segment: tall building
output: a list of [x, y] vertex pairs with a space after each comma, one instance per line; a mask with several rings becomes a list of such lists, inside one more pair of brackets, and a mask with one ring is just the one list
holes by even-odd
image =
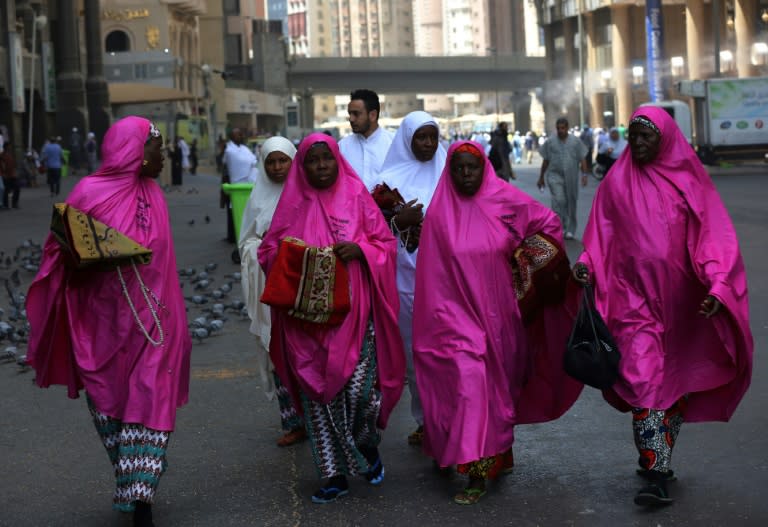
[[[416, 54], [426, 56], [479, 56], [508, 55], [518, 53], [537, 55], [543, 54], [543, 47], [529, 45], [530, 35], [539, 35], [535, 8], [526, 0], [413, 0], [413, 8], [416, 37]], [[521, 98], [528, 98], [529, 94], [515, 94], [502, 91], [497, 92], [450, 94], [439, 93], [421, 95], [426, 110], [438, 115], [455, 116], [471, 113], [495, 113], [498, 105], [499, 114], [510, 112], [517, 106], [516, 101]]]
[[[322, 56], [351, 57], [414, 56], [414, 37], [412, 0], [287, 0], [287, 16], [289, 55], [299, 57], [318, 57]], [[333, 98], [325, 96], [315, 96], [315, 121], [321, 123], [329, 119], [345, 117], [349, 96], [345, 94]], [[382, 96], [382, 116], [401, 116], [422, 106], [415, 96], [401, 95]], [[377, 88], [364, 85], [364, 78], [360, 86], [350, 86], [350, 91], [357, 88]], [[277, 4], [286, 0], [269, 0], [268, 9], [271, 13], [273, 2]]]
[[[581, 100], [585, 108], [585, 118], [590, 124], [607, 126], [625, 124], [635, 107], [649, 99], [646, 47], [645, 2], [587, 2], [580, 12], [575, 2], [539, 0], [535, 3], [540, 12], [547, 54], [547, 80], [543, 93], [548, 127], [553, 126], [556, 115], [567, 115], [573, 123], [578, 122]], [[714, 12], [715, 3], [702, 0], [663, 1], [659, 18], [661, 22], [662, 60], [661, 75], [665, 98], [676, 98], [675, 81], [686, 79], [703, 79], [715, 76], [744, 77], [768, 74], [768, 0], [736, 0], [719, 2], [720, 12]], [[584, 41], [583, 65], [579, 67], [578, 46]], [[578, 16], [583, 22], [583, 39], [578, 32]], [[583, 92], [580, 85], [580, 70], [584, 71]]]

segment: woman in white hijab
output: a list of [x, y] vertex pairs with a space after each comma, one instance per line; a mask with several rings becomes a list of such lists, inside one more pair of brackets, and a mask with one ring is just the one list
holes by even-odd
[[271, 324], [270, 307], [259, 301], [265, 286], [266, 278], [258, 262], [257, 251], [270, 224], [297, 149], [290, 140], [280, 136], [268, 138], [263, 144], [260, 153], [263, 170], [259, 171], [243, 216], [239, 247], [241, 259], [241, 279], [244, 299], [251, 322], [250, 332], [257, 337], [257, 351], [260, 379], [269, 400], [278, 399], [282, 427], [286, 432], [277, 442], [278, 446], [288, 446], [305, 439], [306, 435], [303, 420], [292, 404], [289, 393], [276, 376], [269, 358], [269, 348]]
[[394, 138], [379, 177], [390, 189], [397, 189], [407, 203], [389, 222], [399, 241], [397, 263], [397, 283], [400, 302], [399, 325], [406, 353], [408, 386], [411, 397], [411, 413], [419, 428], [408, 436], [409, 445], [420, 445], [423, 437], [423, 414], [413, 365], [412, 342], [412, 324], [418, 237], [420, 227], [445, 164], [447, 153], [440, 140], [439, 126], [431, 115], [422, 111], [413, 111], [404, 118]]

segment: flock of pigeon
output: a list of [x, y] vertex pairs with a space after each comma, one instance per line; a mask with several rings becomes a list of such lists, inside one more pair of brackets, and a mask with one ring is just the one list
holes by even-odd
[[31, 277], [38, 271], [42, 254], [42, 246], [30, 240], [26, 240], [10, 254], [0, 251], [0, 281], [8, 302], [6, 308], [0, 307], [0, 350], [0, 363], [16, 363], [22, 371], [27, 371], [26, 355], [23, 351], [26, 347], [30, 328], [26, 313], [25, 304], [26, 296], [22, 291], [22, 278], [21, 273]]
[[[42, 255], [42, 246], [27, 239], [10, 254], [0, 250], [0, 298], [5, 295], [7, 303], [0, 302], [0, 364], [17, 364], [21, 372], [29, 371], [25, 350], [27, 345], [30, 328], [25, 307], [26, 289], [39, 268]], [[240, 272], [224, 275], [220, 281], [215, 275], [217, 263], [207, 263], [201, 271], [191, 267], [178, 270], [180, 284], [185, 295], [190, 334], [198, 344], [211, 337], [222, 334], [231, 316], [236, 320], [247, 320], [247, 310], [240, 297]]]

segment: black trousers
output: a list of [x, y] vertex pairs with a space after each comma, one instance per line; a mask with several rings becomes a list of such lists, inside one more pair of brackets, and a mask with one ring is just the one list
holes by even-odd
[[48, 168], [47, 175], [48, 182], [50, 189], [52, 195], [60, 195], [61, 168]]
[[9, 195], [12, 194], [11, 205], [14, 208], [18, 208], [19, 199], [20, 193], [20, 187], [19, 183], [18, 178], [3, 178], [4, 187], [5, 187], [3, 195], [2, 202], [3, 206], [7, 208], [9, 205]]

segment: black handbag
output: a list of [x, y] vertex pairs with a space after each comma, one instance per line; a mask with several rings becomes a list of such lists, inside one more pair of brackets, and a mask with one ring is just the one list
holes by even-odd
[[587, 284], [584, 288], [584, 292], [576, 321], [569, 339], [564, 357], [564, 368], [567, 374], [580, 382], [601, 390], [609, 389], [615, 383], [619, 376], [620, 352], [604, 321], [595, 307], [592, 287]]

